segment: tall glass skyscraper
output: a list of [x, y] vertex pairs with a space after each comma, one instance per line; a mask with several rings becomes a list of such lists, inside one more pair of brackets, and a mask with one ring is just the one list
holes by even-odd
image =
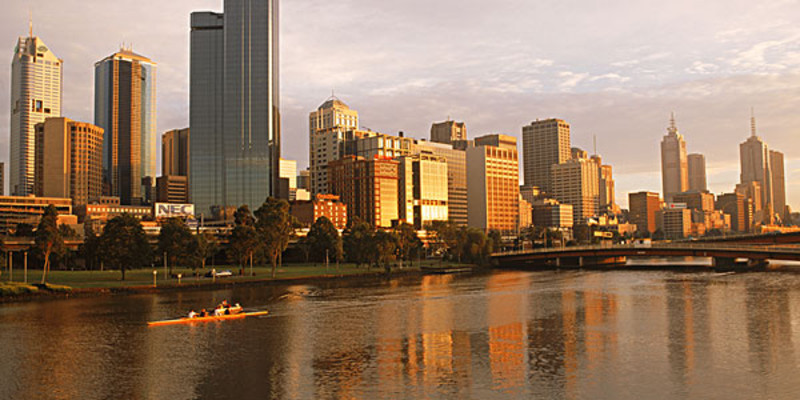
[[10, 133], [10, 194], [23, 196], [34, 194], [35, 152], [35, 125], [42, 122], [49, 117], [60, 117], [62, 96], [62, 63], [41, 39], [33, 35], [32, 29], [28, 37], [19, 37], [12, 63]]
[[268, 197], [276, 194], [279, 171], [280, 141], [278, 30], [278, 0], [225, 0], [223, 14], [204, 12], [191, 13], [190, 129], [192, 133], [190, 155], [190, 196], [199, 213], [209, 214], [215, 209], [228, 211], [243, 204], [257, 209]]
[[95, 64], [95, 125], [104, 129], [103, 160], [104, 190], [105, 194], [119, 197], [123, 205], [141, 205], [143, 194], [143, 178], [154, 178], [156, 174], [157, 139], [156, 124], [156, 63], [126, 48], [111, 55]]

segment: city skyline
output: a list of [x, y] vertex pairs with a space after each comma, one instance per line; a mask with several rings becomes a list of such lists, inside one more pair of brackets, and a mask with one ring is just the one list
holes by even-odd
[[[490, 13], [477, 10], [477, 2], [454, 9], [446, 2], [427, 7], [415, 2], [393, 5], [351, 1], [339, 4], [291, 3], [282, 4], [282, 100], [283, 156], [307, 165], [307, 117], [334, 88], [338, 96], [360, 112], [362, 126], [390, 134], [401, 130], [415, 138], [427, 137], [431, 123], [451, 118], [466, 122], [471, 138], [495, 131], [521, 137], [521, 127], [533, 120], [555, 117], [570, 121], [574, 145], [590, 150], [592, 134], [598, 137], [598, 152], [615, 168], [618, 196], [624, 206], [627, 191], [659, 190], [658, 141], [667, 125], [669, 112], [675, 111], [692, 150], [706, 155], [709, 189], [715, 193], [729, 192], [739, 179], [738, 143], [746, 139], [749, 132], [749, 107], [754, 105], [763, 139], [786, 153], [788, 204], [797, 206], [800, 194], [793, 135], [800, 124], [794, 92], [800, 83], [799, 29], [782, 15], [790, 15], [791, 3], [749, 4], [742, 2], [704, 4], [690, 15], [683, 4], [659, 5], [660, 13], [645, 13], [653, 7], [642, 5], [620, 13], [619, 5], [599, 10], [574, 4], [530, 6], [512, 2], [496, 5]], [[159, 16], [129, 10], [120, 14], [118, 5], [97, 3], [92, 18], [73, 12], [81, 7], [67, 1], [46, 7], [26, 4], [11, 4], [0, 33], [10, 48], [17, 37], [27, 33], [28, 6], [34, 13], [34, 30], [64, 61], [64, 92], [62, 116], [91, 122], [92, 63], [126, 43], [159, 62], [158, 133], [188, 126], [188, 12], [221, 9], [221, 0], [159, 5]], [[564, 6], [579, 19], [592, 17], [601, 22], [613, 17], [618, 24], [600, 40], [591, 33], [606, 23], [596, 22], [570, 32], [552, 22], [532, 18], [542, 7], [560, 11]], [[0, 159], [7, 161], [9, 121], [7, 97], [0, 98]], [[430, 24], [447, 12], [475, 27], [462, 34], [457, 23]], [[0, 66], [0, 90], [9, 90], [10, 63]], [[510, 27], [515, 19], [528, 18], [530, 28]], [[542, 32], [551, 32], [560, 38], [549, 44]], [[401, 25], [416, 33], [409, 35], [390, 28]], [[384, 35], [365, 34], [379, 26]], [[318, 59], [308, 64], [309, 53]], [[327, 29], [335, 19], [338, 28]], [[93, 26], [85, 32], [78, 26]]]

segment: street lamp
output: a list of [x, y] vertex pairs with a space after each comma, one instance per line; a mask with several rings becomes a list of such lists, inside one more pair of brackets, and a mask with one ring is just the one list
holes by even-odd
[[157, 274], [158, 274], [157, 270], [154, 269], [152, 272], [153, 276], [153, 286], [154, 288], [157, 287]]

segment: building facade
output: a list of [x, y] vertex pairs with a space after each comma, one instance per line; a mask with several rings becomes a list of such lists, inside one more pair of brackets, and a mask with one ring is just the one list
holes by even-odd
[[655, 232], [657, 228], [656, 223], [656, 214], [661, 208], [661, 200], [658, 193], [650, 192], [640, 192], [636, 193], [629, 193], [629, 219], [630, 223], [635, 224], [639, 232], [647, 232], [651, 234]]
[[128, 205], [142, 204], [145, 189], [142, 184], [144, 178], [156, 176], [156, 63], [128, 49], [122, 49], [95, 64], [95, 109], [94, 124], [104, 129], [103, 158], [104, 184], [109, 191], [105, 194], [120, 197], [122, 203]]
[[736, 232], [750, 232], [749, 219], [750, 212], [746, 209], [749, 203], [743, 194], [737, 193], [733, 193], [729, 193], [718, 196], [715, 205], [717, 209], [726, 214], [730, 215], [731, 225], [731, 229]]
[[190, 86], [190, 128], [193, 136], [190, 145], [191, 197], [199, 212], [203, 212], [247, 205], [253, 208], [262, 204], [267, 197], [276, 195], [279, 173], [279, 163], [281, 140], [280, 129], [278, 0], [224, 0], [224, 14], [206, 12], [192, 13], [191, 25]]
[[347, 156], [329, 163], [329, 193], [340, 196], [342, 202], [346, 204], [350, 218], [357, 218], [377, 228], [390, 228], [399, 218], [399, 198], [398, 187], [399, 163], [395, 160], [384, 158], [367, 159], [355, 156]]
[[536, 120], [522, 129], [523, 137], [523, 147], [524, 183], [528, 186], [536, 186], [546, 193], [550, 193], [552, 189], [551, 170], [553, 166], [567, 161], [571, 158], [570, 137], [570, 125], [566, 122], [559, 119]]
[[552, 228], [558, 228], [571, 229], [574, 224], [574, 210], [572, 205], [559, 203], [556, 199], [544, 199], [535, 202], [532, 206], [533, 218], [533, 222], [534, 226], [538, 226]]
[[190, 203], [188, 181], [188, 177], [176, 175], [166, 175], [157, 178], [156, 189], [156, 201], [160, 203], [185, 204]]
[[162, 136], [162, 169], [161, 174], [164, 176], [182, 176], [186, 177], [190, 176], [189, 159], [190, 137], [190, 132], [189, 128], [166, 131]]
[[423, 153], [398, 158], [399, 168], [399, 219], [412, 225], [418, 230], [426, 229], [428, 225], [434, 221], [448, 221], [448, 165], [446, 158], [428, 153]]
[[551, 185], [553, 197], [563, 204], [569, 204], [574, 207], [574, 223], [582, 223], [589, 219], [599, 215], [599, 201], [600, 197], [599, 186], [598, 166], [595, 162], [584, 158], [585, 159], [573, 159], [566, 162], [552, 167], [552, 181]]
[[467, 170], [466, 159], [466, 151], [455, 149], [452, 145], [423, 141], [418, 141], [413, 144], [412, 154], [427, 153], [445, 158], [447, 164], [448, 216], [448, 220], [457, 226], [467, 226], [468, 222]]
[[741, 167], [740, 184], [747, 185], [756, 184], [760, 190], [760, 198], [754, 201], [754, 217], [758, 223], [765, 224], [771, 224], [774, 213], [773, 184], [773, 175], [771, 169], [772, 165], [770, 161], [770, 152], [766, 143], [757, 135], [755, 117], [751, 121], [752, 130], [751, 135], [746, 141], [740, 144], [740, 161]]
[[464, 122], [456, 122], [449, 119], [446, 121], [432, 124], [430, 138], [432, 142], [448, 144], [452, 144], [456, 141], [463, 141], [467, 140], [467, 130]]
[[518, 153], [516, 148], [481, 145], [466, 149], [468, 184], [468, 225], [485, 231], [494, 230], [511, 233], [516, 231], [518, 222], [519, 204], [519, 176]]
[[689, 186], [688, 175], [688, 162], [686, 144], [683, 136], [679, 133], [673, 116], [668, 130], [668, 134], [664, 136], [661, 145], [662, 188], [664, 197], [667, 202], [671, 202], [674, 195], [687, 191]]
[[71, 198], [74, 206], [85, 205], [102, 197], [102, 171], [103, 129], [92, 124], [74, 121], [59, 116], [59, 118], [48, 118], [42, 123], [36, 125], [35, 192], [36, 196], [55, 198]]
[[315, 110], [309, 114], [309, 156], [311, 184], [310, 191], [315, 194], [325, 194], [329, 191], [327, 167], [329, 163], [342, 157], [344, 153], [345, 132], [357, 130], [359, 125], [359, 113], [337, 98], [331, 97]]
[[692, 211], [686, 208], [674, 207], [676, 208], [668, 207], [656, 212], [657, 228], [663, 231], [667, 239], [679, 239], [689, 237], [692, 233]]
[[317, 194], [313, 199], [306, 201], [296, 201], [292, 202], [290, 212], [296, 218], [299, 223], [305, 227], [309, 227], [315, 223], [318, 219], [324, 216], [330, 220], [337, 229], [342, 230], [346, 228], [347, 224], [347, 206], [340, 201], [340, 197], [335, 195], [329, 195]]
[[706, 164], [705, 155], [695, 153], [687, 155], [688, 177], [689, 182], [688, 187], [688, 191], [697, 191], [702, 192], [708, 190], [707, 185]]
[[786, 188], [785, 175], [784, 154], [778, 151], [770, 150], [770, 167], [772, 178], [773, 195], [772, 196], [774, 213], [778, 215], [783, 223], [784, 222], [788, 221], [787, 205], [786, 203], [787, 199]]
[[47, 117], [61, 117], [62, 89], [62, 76], [63, 62], [45, 44], [41, 39], [33, 35], [32, 30], [28, 37], [19, 37], [13, 56], [11, 78], [10, 142], [9, 169], [10, 193], [22, 196], [34, 194], [35, 156], [35, 125], [43, 122]]
[[14, 235], [19, 224], [26, 224], [36, 227], [45, 211], [51, 204], [55, 207], [59, 216], [59, 220], [73, 218], [77, 223], [77, 219], [72, 214], [72, 200], [68, 198], [55, 198], [24, 196], [0, 196], [0, 234], [9, 235]]

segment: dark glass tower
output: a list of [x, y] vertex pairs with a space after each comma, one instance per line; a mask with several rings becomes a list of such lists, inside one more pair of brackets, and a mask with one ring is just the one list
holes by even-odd
[[225, 0], [223, 14], [200, 12], [192, 14], [191, 48], [190, 127], [192, 134], [190, 154], [190, 181], [191, 199], [199, 213], [209, 214], [214, 209], [228, 210], [245, 204], [255, 209], [276, 192], [279, 169], [280, 143], [278, 29], [278, 0]]

